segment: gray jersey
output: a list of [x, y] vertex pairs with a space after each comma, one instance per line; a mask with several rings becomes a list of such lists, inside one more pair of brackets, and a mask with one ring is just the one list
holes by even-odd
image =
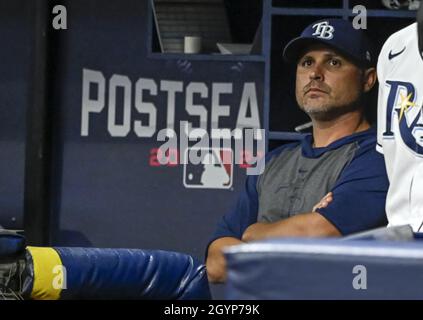
[[257, 181], [257, 189], [259, 196], [259, 204], [258, 221], [265, 222], [273, 222], [297, 214], [311, 212], [313, 207], [333, 188], [342, 170], [353, 158], [356, 150], [359, 146], [357, 142], [344, 145], [337, 149], [327, 151], [319, 157], [315, 158], [305, 157], [302, 153], [301, 145], [289, 150], [285, 150], [270, 160], [267, 164], [264, 172]]

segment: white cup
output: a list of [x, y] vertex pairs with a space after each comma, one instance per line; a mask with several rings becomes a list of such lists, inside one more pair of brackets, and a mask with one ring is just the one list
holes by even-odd
[[201, 37], [195, 36], [185, 36], [184, 39], [184, 53], [191, 54], [197, 54], [201, 52]]

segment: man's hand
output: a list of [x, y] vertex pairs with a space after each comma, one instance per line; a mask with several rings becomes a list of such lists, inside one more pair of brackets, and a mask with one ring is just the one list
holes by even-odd
[[223, 249], [229, 246], [235, 245], [244, 243], [240, 240], [232, 237], [224, 237], [216, 240], [211, 243], [208, 249], [208, 253], [206, 263], [206, 267], [209, 281], [215, 283], [220, 283], [226, 281], [226, 262], [225, 258], [223, 254]]
[[327, 194], [313, 207], [312, 212], [316, 212], [316, 210], [321, 208], [325, 208], [327, 207], [329, 203], [333, 201], [333, 194], [334, 193], [330, 192]]

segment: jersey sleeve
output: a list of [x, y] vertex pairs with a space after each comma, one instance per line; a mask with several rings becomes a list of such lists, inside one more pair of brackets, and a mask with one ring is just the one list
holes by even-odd
[[256, 222], [258, 209], [258, 195], [256, 186], [257, 182], [257, 176], [248, 176], [246, 180], [244, 189], [239, 196], [236, 202], [228, 213], [223, 216], [218, 223], [215, 231], [210, 241], [210, 243], [219, 238], [224, 237], [232, 237], [241, 239], [244, 232], [248, 226]]
[[386, 196], [389, 184], [384, 163], [383, 156], [375, 151], [374, 142], [374, 138], [372, 143], [364, 147], [360, 147], [352, 161], [345, 167], [332, 191], [333, 193], [333, 201], [325, 208], [318, 209], [317, 212], [321, 214], [337, 228], [342, 235], [346, 235], [379, 227], [387, 225], [387, 220], [385, 212], [385, 206]]

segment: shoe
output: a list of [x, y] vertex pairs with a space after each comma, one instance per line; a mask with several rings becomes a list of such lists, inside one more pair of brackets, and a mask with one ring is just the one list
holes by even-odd
[[0, 300], [22, 300], [28, 298], [31, 290], [33, 277], [30, 266], [32, 261], [30, 256], [25, 249], [26, 245], [24, 237], [12, 231], [0, 229]]

